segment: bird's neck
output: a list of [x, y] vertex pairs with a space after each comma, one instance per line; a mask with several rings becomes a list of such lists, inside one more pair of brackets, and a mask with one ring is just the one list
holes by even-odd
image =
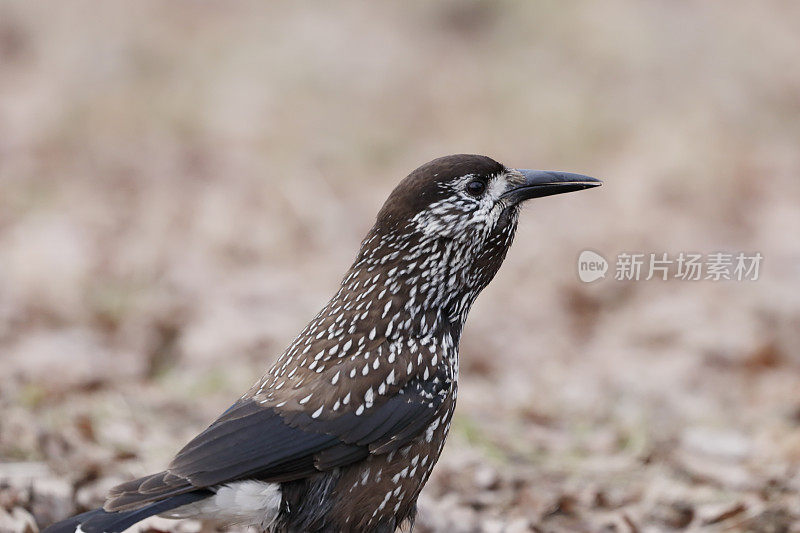
[[341, 288], [327, 307], [341, 310], [346, 315], [368, 318], [383, 327], [386, 338], [407, 338], [422, 339], [433, 336], [448, 335], [457, 344], [470, 307], [483, 287], [471, 288], [471, 266], [472, 260], [469, 249], [459, 242], [451, 239], [434, 238], [420, 234], [383, 234], [372, 231], [364, 241], [358, 257], [342, 281]]

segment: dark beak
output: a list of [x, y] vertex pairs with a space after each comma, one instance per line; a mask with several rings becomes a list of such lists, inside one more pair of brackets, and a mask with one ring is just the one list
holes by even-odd
[[565, 172], [522, 169], [517, 169], [525, 179], [523, 183], [504, 193], [503, 197], [516, 204], [529, 199], [576, 191], [600, 186], [602, 181], [588, 176]]

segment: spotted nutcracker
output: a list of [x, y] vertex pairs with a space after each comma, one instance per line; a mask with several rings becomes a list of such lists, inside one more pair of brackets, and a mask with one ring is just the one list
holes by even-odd
[[397, 186], [380, 211], [338, 291], [276, 361], [267, 374], [205, 430], [180, 451], [165, 471], [124, 483], [112, 489], [103, 508], [78, 515], [47, 528], [45, 532], [119, 532], [152, 515], [180, 518], [190, 517], [251, 526], [270, 532], [392, 532], [404, 525], [412, 526], [419, 494], [442, 450], [456, 402], [459, 340], [471, 304], [498, 271], [515, 234], [521, 201], [598, 186], [600, 180], [572, 173], [511, 169], [483, 155], [455, 155], [439, 158], [416, 169]]

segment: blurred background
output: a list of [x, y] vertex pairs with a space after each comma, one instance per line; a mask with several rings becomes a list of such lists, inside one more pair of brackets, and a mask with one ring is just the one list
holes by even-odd
[[[423, 162], [452, 152], [484, 153], [510, 166], [576, 171], [605, 179], [602, 189], [539, 201], [526, 209], [506, 265], [474, 306], [462, 341], [460, 402], [446, 449], [420, 501], [418, 532], [633, 531], [800, 531], [800, 119], [800, 3], [785, 1], [755, 3], [444, 1], [300, 3], [276, 2], [28, 2], [0, 1], [0, 531], [27, 531], [101, 503], [106, 490], [118, 482], [161, 469], [176, 451], [254, 382], [333, 293], [383, 200], [400, 179]], [[758, 281], [614, 281], [612, 268], [603, 281], [580, 283], [575, 262], [584, 248], [614, 259], [619, 252], [760, 252], [764, 258]], [[199, 523], [150, 522], [161, 531], [199, 531]]]

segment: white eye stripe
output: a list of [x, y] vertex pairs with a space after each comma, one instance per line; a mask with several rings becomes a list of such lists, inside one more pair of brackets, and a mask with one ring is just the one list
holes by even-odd
[[490, 197], [494, 200], [498, 199], [505, 193], [508, 186], [508, 182], [505, 178], [505, 175], [502, 175], [490, 180], [487, 191], [486, 196]]

